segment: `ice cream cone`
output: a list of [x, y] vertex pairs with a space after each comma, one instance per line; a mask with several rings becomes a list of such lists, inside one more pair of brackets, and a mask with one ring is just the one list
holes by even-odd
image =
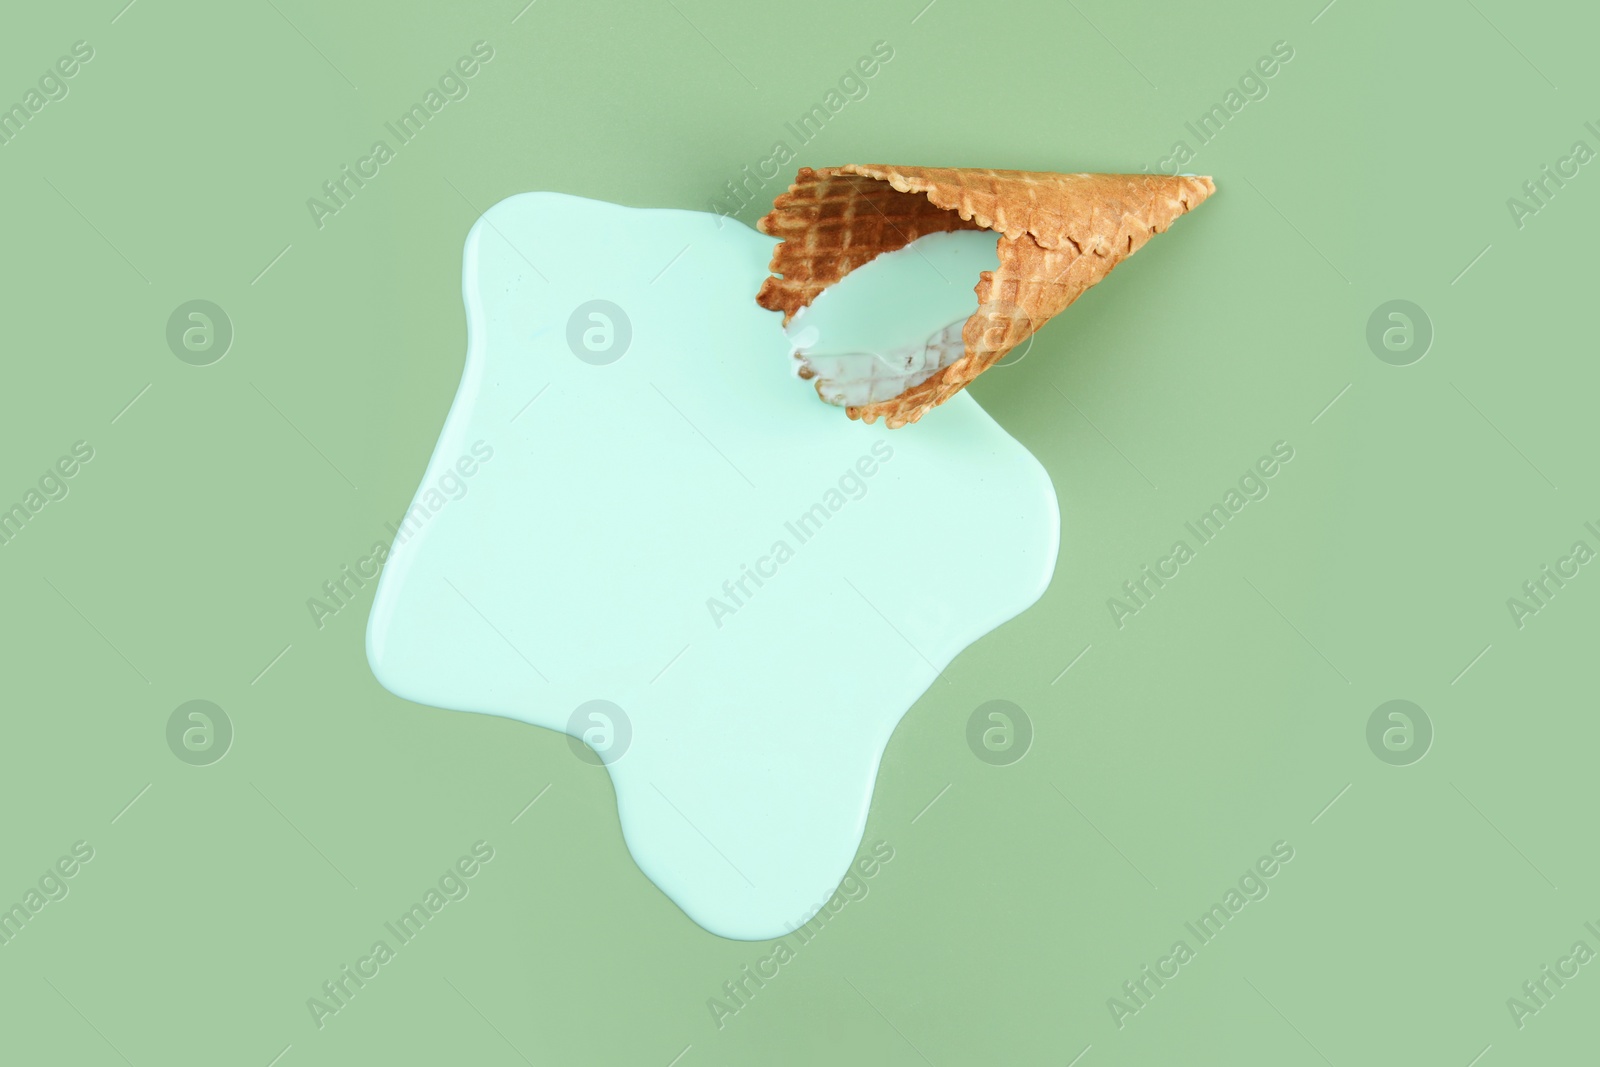
[[883, 416], [891, 429], [904, 426], [950, 398], [1019, 345], [1146, 242], [1215, 191], [1211, 178], [1149, 175], [1063, 174], [978, 169], [848, 165], [818, 170], [801, 168], [794, 183], [757, 225], [762, 232], [780, 239], [756, 301], [763, 307], [784, 313], [784, 322], [856, 267], [927, 234], [965, 229], [998, 231], [998, 270], [981, 272], [975, 288], [979, 309], [963, 324], [963, 355], [887, 402], [845, 408], [849, 417], [870, 423]]

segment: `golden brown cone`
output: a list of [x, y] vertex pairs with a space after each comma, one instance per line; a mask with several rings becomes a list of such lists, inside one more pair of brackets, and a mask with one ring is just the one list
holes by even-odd
[[756, 224], [762, 233], [780, 238], [756, 301], [763, 307], [784, 313], [784, 322], [856, 267], [928, 233], [985, 228], [999, 232], [997, 271], [981, 273], [976, 288], [979, 307], [963, 326], [964, 355], [916, 386], [890, 400], [846, 409], [849, 417], [872, 422], [882, 415], [891, 429], [904, 426], [949, 399], [1108, 274], [1114, 266], [1215, 191], [1211, 178], [1149, 175], [1065, 174], [978, 169], [850, 165], [817, 170], [801, 168], [793, 185]]

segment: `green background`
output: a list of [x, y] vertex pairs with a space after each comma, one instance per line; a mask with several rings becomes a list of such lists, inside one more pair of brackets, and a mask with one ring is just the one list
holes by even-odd
[[[582, 1063], [589, 1064], [1542, 1064], [1594, 1058], [1600, 966], [1587, 966], [1519, 1029], [1505, 1003], [1600, 921], [1594, 802], [1597, 567], [1586, 567], [1519, 629], [1505, 602], [1600, 522], [1594, 455], [1594, 234], [1600, 179], [1585, 168], [1519, 229], [1505, 203], [1600, 120], [1594, 9], [1573, 3], [1115, 3], [819, 2], [799, 9], [690, 0], [325, 5], [293, 0], [221, 4], [111, 1], [16, 7], [0, 37], [0, 103], [19, 99], [79, 39], [96, 55], [0, 154], [5, 199], [0, 503], [14, 503], [79, 439], [96, 455], [0, 554], [5, 700], [0, 901], [18, 900], [79, 839], [96, 855], [0, 954], [1, 1060], [90, 1064]], [[463, 366], [460, 249], [481, 210], [525, 189], [698, 210], [784, 138], [798, 158], [760, 192], [767, 203], [797, 166], [861, 161], [1113, 172], [1156, 165], [1181, 138], [1220, 191], [1045, 330], [1022, 362], [983, 377], [974, 394], [1050, 471], [1062, 504], [1062, 551], [1054, 582], [1038, 606], [969, 649], [901, 724], [883, 761], [866, 835], [896, 849], [862, 901], [852, 904], [720, 1030], [705, 1002], [769, 949], [704, 933], [642, 876], [622, 845], [609, 781], [554, 732], [407, 704], [377, 687], [362, 652], [371, 588], [318, 631], [304, 601], [381, 537], [413, 493]], [[470, 889], [319, 1031], [305, 1003], [480, 838], [496, 850]], [[495, 58], [321, 230], [304, 204], [481, 39]], [[1279, 840], [1296, 851], [1256, 901], [1119, 1029], [1107, 1004]], [[1121, 629], [1106, 604], [1280, 440], [1294, 461]], [[167, 348], [166, 319], [193, 298], [224, 307], [237, 335], [220, 363], [191, 367]], [[224, 760], [191, 767], [168, 750], [167, 718], [192, 698], [220, 704], [236, 731]], [[1404, 367], [1379, 360], [1365, 338], [1373, 310], [1395, 298], [1421, 305], [1435, 333], [1425, 358]], [[1025, 759], [992, 767], [967, 747], [967, 718], [995, 698], [1019, 704], [1036, 733]], [[1396, 767], [1368, 749], [1367, 718], [1391, 698], [1419, 704], [1435, 732], [1425, 759]], [[808, 145], [784, 130], [881, 39], [895, 55]], [[1208, 146], [1185, 130], [1281, 40], [1295, 55]]]

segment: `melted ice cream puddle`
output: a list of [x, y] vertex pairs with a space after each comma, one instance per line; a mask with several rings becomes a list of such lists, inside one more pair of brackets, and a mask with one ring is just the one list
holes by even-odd
[[796, 930], [832, 895], [859, 848], [880, 756], [899, 719], [963, 648], [1034, 603], [1054, 572], [1059, 516], [1046, 471], [964, 392], [906, 431], [850, 422], [785, 372], [791, 349], [777, 315], [755, 305], [774, 240], [704, 212], [632, 209], [558, 194], [528, 193], [500, 202], [476, 223], [466, 241], [463, 287], [470, 335], [463, 378], [418, 491], [418, 499], [480, 441], [494, 453], [465, 496], [450, 500], [390, 554], [368, 623], [368, 657], [377, 679], [397, 696], [442, 707], [501, 715], [583, 737], [604, 750], [626, 843], [645, 874], [701, 926], [726, 937], [761, 940]]
[[880, 255], [846, 275], [795, 314], [786, 328], [802, 377], [818, 379], [818, 394], [830, 404], [860, 406], [888, 400], [919, 384], [963, 354], [962, 327], [979, 306], [975, 290], [980, 272], [998, 269], [997, 233], [983, 229], [927, 234], [901, 248]]

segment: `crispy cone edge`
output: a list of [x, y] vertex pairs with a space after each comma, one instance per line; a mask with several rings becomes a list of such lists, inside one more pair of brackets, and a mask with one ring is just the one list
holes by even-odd
[[964, 355], [922, 382], [888, 401], [845, 409], [850, 418], [871, 422], [882, 416], [891, 429], [908, 425], [951, 397], [1027, 339], [1145, 243], [1215, 191], [1211, 178], [1132, 174], [1062, 174], [965, 168], [928, 168], [854, 164], [831, 168], [803, 168], [756, 228], [777, 238], [767, 277], [756, 298], [760, 306], [784, 313], [784, 324], [823, 291], [860, 265], [929, 233], [982, 228], [998, 232], [999, 269], [982, 272], [975, 287], [979, 309], [963, 324]]

